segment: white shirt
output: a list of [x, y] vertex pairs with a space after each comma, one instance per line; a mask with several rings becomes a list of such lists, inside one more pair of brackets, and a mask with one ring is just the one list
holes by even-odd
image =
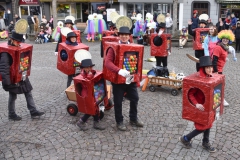
[[165, 18], [166, 24], [166, 28], [170, 28], [173, 24], [172, 18], [171, 17], [167, 17]]

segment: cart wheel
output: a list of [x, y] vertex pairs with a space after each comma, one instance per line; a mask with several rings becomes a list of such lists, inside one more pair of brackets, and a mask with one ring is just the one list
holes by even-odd
[[150, 84], [149, 89], [151, 92], [155, 92], [155, 86], [151, 85]]
[[103, 119], [104, 115], [104, 112], [102, 111], [100, 111], [100, 115], [99, 118], [100, 120]]
[[113, 107], [113, 103], [111, 99], [108, 99], [108, 103], [106, 107], [105, 106], [105, 110], [109, 110]]
[[78, 107], [74, 104], [69, 104], [67, 107], [67, 111], [71, 116], [75, 116], [78, 112]]
[[172, 89], [171, 92], [171, 93], [173, 96], [177, 96], [178, 95], [178, 91], [176, 89]]

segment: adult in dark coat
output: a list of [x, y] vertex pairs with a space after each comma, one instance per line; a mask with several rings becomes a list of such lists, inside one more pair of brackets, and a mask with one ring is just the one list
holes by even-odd
[[240, 22], [238, 22], [237, 25], [236, 29], [234, 31], [235, 36], [236, 40], [235, 50], [236, 52], [240, 52]]
[[191, 19], [192, 21], [192, 29], [195, 30], [193, 29], [198, 28], [199, 21], [198, 12], [199, 11], [195, 10], [193, 11], [193, 15]]
[[[188, 21], [188, 33], [193, 36], [193, 37], [195, 41], [195, 37], [196, 33], [193, 29], [192, 31], [192, 26], [193, 22], [191, 21], [192, 20]], [[207, 21], [202, 19], [200, 21], [199, 19], [199, 24], [198, 28], [207, 28]], [[199, 58], [203, 56], [204, 56], [204, 51], [203, 49], [201, 50], [195, 50], [195, 57]], [[196, 63], [196, 70], [199, 71], [199, 63]]]
[[[33, 89], [31, 84], [28, 78], [19, 82], [20, 83], [13, 84], [10, 79], [10, 67], [13, 62], [13, 61], [10, 55], [6, 52], [2, 52], [0, 55], [0, 72], [2, 79], [2, 85], [4, 90], [9, 92], [8, 109], [8, 113], [9, 119], [18, 121], [22, 119], [21, 117], [16, 114], [15, 109], [15, 101], [17, 98], [17, 94], [24, 94], [27, 102], [27, 106], [32, 118], [34, 118], [43, 115], [44, 113], [37, 110], [35, 105], [31, 91]], [[19, 34], [14, 31], [13, 31], [9, 41], [8, 40], [8, 45], [19, 47], [21, 42], [23, 38], [23, 35]]]

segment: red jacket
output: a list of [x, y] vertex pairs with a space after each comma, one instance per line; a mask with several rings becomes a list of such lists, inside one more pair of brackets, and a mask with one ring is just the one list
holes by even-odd
[[223, 70], [224, 64], [225, 66], [227, 55], [228, 57], [228, 52], [224, 50], [221, 46], [217, 45], [216, 44], [216, 48], [215, 46], [213, 53], [213, 56], [217, 56], [218, 57], [217, 68], [218, 72], [222, 72]]

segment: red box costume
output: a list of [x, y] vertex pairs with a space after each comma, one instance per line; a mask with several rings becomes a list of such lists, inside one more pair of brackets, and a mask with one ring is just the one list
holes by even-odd
[[[77, 50], [82, 49], [89, 50], [89, 46], [86, 46], [86, 45], [82, 43], [78, 43], [78, 45], [76, 46], [68, 45], [65, 43], [60, 43], [59, 46], [58, 54], [57, 65], [57, 69], [64, 73], [64, 74], [71, 75], [75, 74], [77, 69], [78, 71], [80, 68], [79, 63], [75, 60], [74, 55]], [[64, 58], [61, 52], [63, 52], [67, 53], [67, 59]]]
[[151, 46], [151, 56], [157, 56], [164, 57], [168, 56], [168, 52], [171, 52], [171, 34], [167, 34], [163, 33], [161, 36], [162, 40], [162, 45], [160, 46], [155, 46], [153, 42], [153, 41], [156, 36], [158, 36], [158, 34], [151, 34], [151, 44], [150, 42]]
[[[12, 64], [10, 68], [10, 75], [11, 83], [17, 83], [26, 78], [26, 76], [30, 76], [31, 68], [32, 54], [33, 46], [28, 44], [22, 43], [21, 43], [20, 47], [16, 47], [14, 46], [8, 45], [8, 43], [2, 43], [0, 46], [0, 55], [1, 53], [2, 52], [6, 52], [10, 54], [12, 58]], [[0, 76], [0, 82], [1, 80], [1, 74]]]
[[[106, 50], [104, 52], [104, 56], [105, 58], [108, 48], [113, 48], [115, 55], [115, 60], [114, 64], [119, 68], [128, 70], [133, 77], [134, 78], [133, 82], [140, 82], [142, 75], [142, 68], [144, 47], [143, 45], [133, 44], [122, 44], [111, 42], [106, 42], [105, 45]], [[125, 83], [126, 79], [126, 78], [119, 75], [107, 69], [105, 65], [103, 65], [103, 71], [104, 77], [105, 79], [117, 84]], [[104, 64], [105, 60], [104, 60], [103, 64]]]
[[81, 74], [72, 79], [74, 79], [74, 83], [77, 101], [78, 107], [78, 111], [84, 113], [92, 115], [95, 115], [99, 113], [99, 107], [98, 105], [102, 103], [104, 100], [104, 103], [105, 107], [108, 103], [107, 91], [106, 86], [106, 82], [103, 78], [103, 73], [98, 71], [97, 71], [93, 78], [89, 80], [89, 79], [83, 77]]
[[[77, 36], [77, 42], [80, 43], [82, 42], [80, 40], [81, 38], [80, 39], [81, 35], [80, 30], [72, 30], [72, 32], [74, 32]], [[61, 33], [62, 38], [62, 42], [65, 42], [66, 41], [66, 37], [62, 34]]]
[[[220, 107], [220, 114], [224, 113], [223, 112], [224, 89], [225, 85], [225, 76], [220, 74], [213, 74], [212, 77], [206, 77], [204, 78], [199, 76], [199, 72], [191, 75], [184, 78], [183, 81], [183, 105], [182, 118], [185, 119], [189, 120], [202, 125], [210, 125], [214, 122], [215, 118], [215, 113], [217, 108]], [[202, 111], [196, 108], [194, 103], [190, 101], [191, 97], [189, 97], [189, 93], [193, 88], [197, 88], [201, 90], [204, 96], [199, 95], [198, 98], [202, 98], [204, 102], [203, 105], [205, 109]]]
[[208, 35], [209, 29], [210, 28], [196, 28], [195, 31], [195, 39], [193, 41], [193, 49], [196, 50], [201, 50], [205, 49], [203, 47], [204, 40], [207, 35]]
[[102, 30], [102, 35], [107, 36], [112, 36], [114, 33], [114, 31], [112, 31], [104, 30], [103, 32]]

